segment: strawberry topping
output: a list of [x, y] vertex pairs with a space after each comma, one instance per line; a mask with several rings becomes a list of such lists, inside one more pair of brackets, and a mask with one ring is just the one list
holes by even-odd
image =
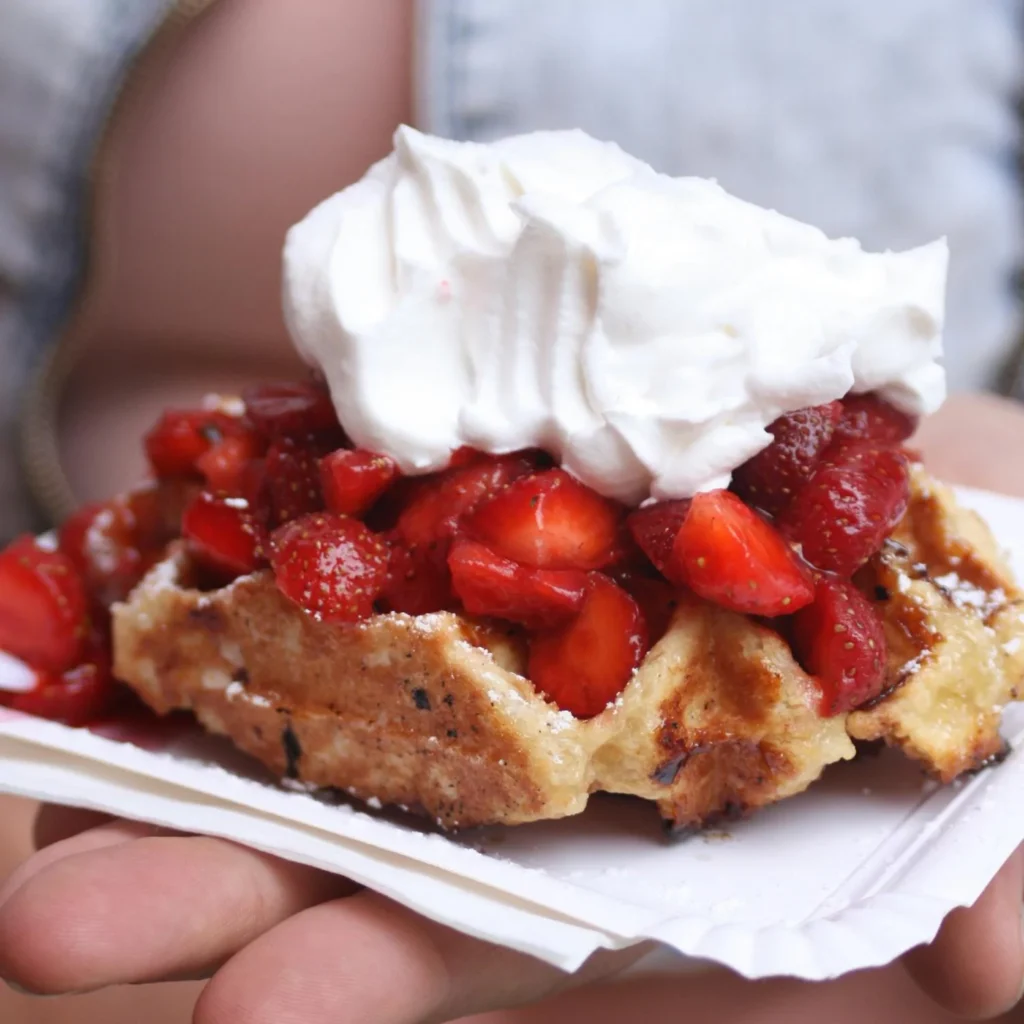
[[855, 441], [868, 441], [885, 444], [897, 445], [911, 437], [917, 427], [917, 419], [895, 408], [875, 394], [848, 395], [842, 402], [842, 416], [835, 430], [835, 442], [840, 443]]
[[338, 429], [338, 421], [330, 395], [326, 389], [314, 382], [280, 382], [260, 385], [245, 390], [242, 395], [248, 417], [264, 436], [271, 439], [300, 438], [332, 432]]
[[816, 676], [822, 689], [821, 711], [825, 715], [833, 715], [850, 711], [879, 695], [885, 683], [886, 641], [882, 626], [871, 604], [851, 583], [824, 578], [818, 582], [814, 603], [797, 613], [792, 621], [795, 652], [806, 670]]
[[561, 469], [552, 469], [520, 479], [480, 506], [466, 520], [465, 527], [468, 533], [500, 554], [520, 564], [539, 568], [591, 570], [606, 567], [621, 554], [624, 510], [617, 504], [603, 497]]
[[450, 572], [443, 552], [429, 546], [411, 548], [395, 531], [389, 535], [390, 559], [386, 583], [378, 603], [381, 610], [417, 615], [452, 609], [456, 603], [451, 583]]
[[318, 457], [310, 448], [289, 438], [282, 438], [271, 445], [263, 464], [260, 496], [255, 507], [264, 513], [271, 526], [279, 526], [306, 514], [323, 510], [324, 506]]
[[582, 719], [599, 714], [624, 688], [648, 649], [648, 634], [642, 611], [634, 599], [608, 578], [598, 573], [589, 574], [586, 596], [581, 611], [566, 625], [536, 634], [531, 638], [528, 669], [529, 677], [538, 690], [561, 708]]
[[88, 627], [88, 598], [84, 584], [71, 559], [62, 552], [48, 549], [29, 536], [21, 536], [0, 554], [0, 649], [38, 669], [60, 673], [74, 666], [82, 653]]
[[674, 582], [684, 582], [681, 573], [676, 573], [673, 560], [673, 555], [676, 538], [689, 511], [691, 502], [686, 499], [661, 502], [638, 509], [629, 515], [627, 523], [634, 539], [659, 572]]
[[291, 600], [322, 621], [353, 622], [369, 616], [386, 583], [388, 575], [388, 552], [385, 543], [358, 520], [327, 512], [306, 515], [287, 523], [272, 534], [269, 545], [270, 559], [279, 589]]
[[229, 433], [198, 457], [195, 461], [195, 467], [204, 478], [208, 488], [214, 492], [238, 496], [243, 495], [249, 463], [265, 453], [266, 445], [262, 438], [251, 429], [240, 429], [236, 432]]
[[909, 503], [909, 475], [906, 457], [894, 448], [854, 445], [833, 448], [779, 520], [780, 528], [794, 541], [800, 544], [805, 558], [817, 568], [849, 577], [878, 550], [902, 517]]
[[398, 474], [397, 466], [392, 459], [360, 449], [352, 450], [340, 449], [324, 457], [320, 462], [321, 483], [327, 509], [338, 513], [357, 517], [365, 514], [390, 485]]
[[673, 575], [681, 577], [701, 597], [738, 612], [762, 616], [775, 616], [792, 613], [813, 600], [813, 586], [808, 572], [784, 538], [769, 524], [731, 492], [718, 490], [698, 494], [692, 499], [690, 509], [675, 542], [672, 561]]
[[105, 665], [86, 662], [62, 673], [38, 671], [36, 688], [24, 693], [0, 693], [1, 703], [23, 713], [76, 726], [84, 726], [101, 719], [112, 706], [116, 693], [114, 683]]
[[105, 502], [84, 506], [64, 523], [59, 532], [59, 548], [74, 564], [92, 597], [103, 606], [125, 599], [142, 577], [162, 556], [165, 544], [172, 538], [164, 522], [158, 490], [145, 489]]
[[576, 570], [549, 570], [528, 568], [500, 556], [480, 543], [460, 538], [453, 544], [448, 557], [454, 591], [470, 614], [507, 619], [537, 629], [554, 626], [572, 617], [582, 606], [587, 588], [587, 574]]
[[397, 527], [400, 534], [410, 545], [427, 545], [448, 539], [453, 535], [461, 518], [471, 511], [485, 499], [502, 491], [514, 481], [531, 472], [535, 466], [530, 459], [521, 455], [505, 455], [472, 462], [468, 465], [444, 471], [432, 477], [417, 481], [411, 499], [399, 517]]
[[231, 577], [251, 573], [265, 563], [263, 528], [243, 498], [217, 496], [204, 491], [197, 496], [185, 511], [182, 522], [182, 533], [189, 543], [190, 550], [200, 562]]
[[833, 402], [788, 413], [769, 424], [768, 431], [773, 437], [772, 443], [737, 469], [733, 476], [732, 489], [749, 504], [775, 516], [786, 507], [794, 495], [810, 477], [829, 443], [844, 411], [840, 402]]

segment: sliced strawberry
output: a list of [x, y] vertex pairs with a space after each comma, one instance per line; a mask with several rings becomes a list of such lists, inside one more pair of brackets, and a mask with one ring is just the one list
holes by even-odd
[[619, 505], [603, 497], [561, 469], [550, 469], [518, 480], [478, 507], [465, 522], [466, 532], [505, 557], [523, 565], [539, 568], [594, 570], [611, 564], [621, 553], [624, 511]]
[[182, 523], [182, 533], [195, 557], [201, 562], [234, 578], [254, 571], [266, 563], [263, 529], [245, 499], [211, 494], [205, 491], [200, 493], [186, 509]]
[[673, 576], [683, 578], [693, 591], [705, 599], [737, 612], [768, 617], [788, 614], [808, 604], [813, 598], [813, 586], [809, 574], [784, 538], [769, 524], [731, 492], [716, 490], [698, 494], [692, 499], [690, 511], [676, 539], [673, 555]]
[[840, 402], [831, 403], [790, 412], [775, 420], [767, 429], [774, 439], [771, 444], [738, 468], [733, 475], [732, 488], [748, 504], [776, 516], [789, 502], [802, 485], [808, 480], [830, 442], [844, 410]]
[[[659, 502], [636, 510], [629, 515], [627, 521], [632, 536], [654, 566], [669, 579], [673, 570], [673, 552], [676, 538], [690, 508], [690, 499]], [[680, 578], [674, 582], [684, 582]]]
[[420, 615], [453, 608], [456, 602], [451, 583], [450, 573], [443, 553], [429, 547], [419, 548], [411, 547], [393, 530], [389, 537], [390, 560], [386, 584], [378, 602], [382, 611]]
[[323, 494], [327, 508], [337, 513], [359, 517], [365, 514], [397, 477], [399, 471], [394, 461], [387, 456], [377, 455], [361, 449], [339, 449], [320, 460], [320, 471]]
[[261, 499], [258, 504], [265, 507], [268, 522], [274, 527], [306, 514], [323, 510], [324, 506], [318, 456], [306, 446], [290, 439], [284, 438], [273, 443], [268, 451], [263, 467]]
[[468, 446], [462, 446], [454, 451], [451, 455], [446, 469], [450, 469], [463, 468], [489, 457], [478, 450]]
[[879, 695], [884, 689], [887, 647], [883, 627], [871, 604], [851, 583], [823, 578], [818, 582], [814, 603], [796, 614], [791, 622], [795, 652], [806, 670], [817, 677], [822, 689], [821, 713], [828, 716], [850, 711]]
[[469, 614], [504, 618], [537, 629], [553, 627], [569, 619], [582, 607], [588, 584], [587, 574], [574, 570], [546, 570], [523, 567], [496, 554], [482, 544], [466, 539], [457, 539], [452, 546], [448, 558], [454, 590]]
[[487, 457], [463, 467], [444, 471], [432, 477], [417, 480], [409, 502], [398, 518], [397, 529], [409, 545], [423, 546], [451, 537], [461, 517], [477, 506], [482, 500], [500, 492], [510, 484], [533, 470], [534, 464], [529, 458], [521, 455], [508, 455], [497, 457]]
[[615, 573], [613, 578], [637, 603], [641, 609], [648, 628], [649, 640], [652, 646], [664, 636], [679, 604], [680, 592], [675, 586], [663, 579], [655, 578], [629, 570]]
[[849, 577], [878, 550], [903, 516], [909, 501], [909, 474], [906, 457], [899, 451], [890, 447], [854, 446], [833, 448], [778, 521], [786, 535], [801, 545], [804, 557], [817, 568]]
[[252, 427], [228, 434], [196, 459], [195, 467], [204, 478], [207, 486], [211, 491], [237, 496], [244, 496], [245, 476], [249, 462], [264, 454], [267, 445]]
[[648, 634], [642, 611], [634, 599], [608, 578], [598, 573], [591, 573], [583, 606], [577, 616], [564, 626], [536, 634], [531, 638], [528, 670], [529, 677], [539, 692], [578, 718], [588, 718], [600, 713], [624, 689], [648, 648]]
[[144, 438], [144, 445], [149, 462], [157, 477], [185, 476], [193, 473], [196, 460], [211, 447], [213, 439], [207, 431], [208, 417], [203, 412], [175, 410], [165, 412]]
[[270, 557], [278, 588], [289, 598], [318, 619], [336, 622], [358, 621], [372, 614], [374, 603], [384, 589], [388, 575], [388, 553], [385, 543], [356, 519], [325, 512], [307, 515], [286, 524], [273, 533], [270, 540]]
[[338, 420], [329, 392], [319, 384], [312, 382], [279, 382], [265, 384], [247, 389], [242, 394], [248, 416], [259, 432], [269, 439], [300, 438], [335, 431], [338, 427]]
[[59, 549], [70, 558], [91, 595], [104, 606], [125, 598], [158, 556], [151, 550], [148, 558], [143, 556], [139, 525], [128, 500], [116, 499], [111, 501], [86, 505], [73, 514], [61, 527], [59, 533]]
[[4, 695], [7, 706], [24, 713], [78, 727], [91, 724], [103, 718], [114, 702], [116, 688], [108, 670], [104, 666], [92, 663], [84, 663], [62, 673], [40, 672], [36, 688], [27, 692]]
[[27, 535], [19, 538], [0, 554], [0, 648], [40, 670], [61, 672], [76, 664], [82, 651], [88, 625], [88, 599], [85, 586], [71, 559], [65, 553], [40, 546], [33, 537]]
[[847, 395], [842, 402], [842, 416], [835, 430], [835, 440], [838, 444], [853, 441], [866, 441], [896, 445], [908, 439], [916, 430], [918, 423], [916, 418], [897, 409], [875, 394]]

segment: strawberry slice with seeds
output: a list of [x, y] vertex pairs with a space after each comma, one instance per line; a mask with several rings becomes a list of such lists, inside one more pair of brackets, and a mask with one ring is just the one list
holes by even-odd
[[466, 532], [498, 553], [520, 564], [537, 568], [592, 570], [611, 565], [621, 554], [624, 511], [618, 504], [603, 497], [562, 469], [550, 469], [516, 481], [477, 508], [465, 523]]
[[388, 488], [398, 475], [397, 466], [391, 458], [360, 449], [340, 449], [324, 457], [320, 462], [321, 483], [325, 502], [328, 509], [337, 513], [359, 517], [363, 516]]
[[[634, 539], [654, 566], [666, 577], [672, 579], [670, 573], [674, 572], [673, 554], [676, 538], [690, 509], [690, 499], [659, 502], [636, 510], [627, 517], [627, 524]], [[673, 581], [683, 583], [682, 578]]]
[[535, 629], [549, 628], [568, 620], [582, 607], [588, 584], [587, 574], [574, 570], [548, 570], [523, 567], [496, 554], [482, 544], [466, 539], [457, 539], [452, 546], [448, 558], [454, 591], [469, 614], [507, 619]]
[[577, 616], [563, 626], [531, 636], [528, 669], [529, 677], [539, 692], [578, 718], [588, 718], [598, 714], [623, 691], [648, 649], [648, 634], [642, 611], [634, 599], [608, 578], [598, 573], [591, 573], [583, 606]]
[[203, 491], [195, 498], [185, 511], [182, 522], [182, 533], [198, 561], [233, 578], [253, 572], [266, 563], [263, 529], [245, 499], [216, 495]]
[[384, 589], [388, 577], [389, 559], [386, 544], [358, 520], [328, 512], [302, 516], [277, 529], [270, 538], [270, 559], [279, 589], [290, 599], [318, 619], [333, 622], [354, 622], [372, 615], [374, 603]]
[[793, 541], [800, 544], [805, 558], [817, 568], [849, 577], [879, 549], [903, 516], [909, 502], [909, 472], [906, 457], [898, 450], [886, 447], [854, 445], [833, 448], [778, 521], [780, 529]]
[[835, 439], [836, 443], [863, 442], [897, 445], [911, 437], [918, 425], [918, 419], [899, 410], [875, 394], [848, 395], [842, 402], [842, 416], [835, 429]]
[[259, 432], [269, 439], [298, 438], [333, 432], [338, 429], [338, 420], [329, 392], [322, 386], [313, 382], [278, 382], [264, 384], [243, 390], [242, 397], [248, 416]]
[[73, 667], [81, 655], [88, 627], [88, 598], [86, 588], [72, 560], [63, 552], [46, 548], [29, 535], [17, 539], [0, 554], [0, 648], [37, 669], [59, 673]]
[[497, 457], [484, 457], [466, 466], [444, 471], [433, 477], [417, 480], [408, 504], [398, 518], [397, 530], [410, 546], [424, 546], [452, 537], [461, 518], [487, 498], [496, 494], [534, 469], [534, 463], [526, 456], [515, 454]]
[[810, 575], [783, 536], [733, 493], [722, 490], [714, 490], [694, 495], [689, 512], [676, 538], [672, 563], [673, 578], [682, 578], [696, 594], [723, 607], [742, 613], [770, 617], [791, 613], [811, 602], [814, 591]]
[[419, 615], [450, 609], [456, 604], [447, 563], [444, 558], [436, 549], [411, 547], [394, 530], [388, 535], [390, 555], [387, 579], [378, 603], [382, 611]]
[[773, 437], [771, 444], [738, 468], [733, 474], [732, 489], [747, 503], [775, 516], [789, 503], [793, 496], [810, 477], [830, 442], [844, 411], [840, 401], [823, 405], [806, 408], [785, 414], [769, 425], [768, 431]]
[[796, 614], [791, 622], [795, 653], [806, 671], [817, 677], [822, 690], [821, 710], [823, 715], [830, 716], [851, 711], [879, 695], [884, 688], [887, 650], [883, 627], [870, 602], [849, 582], [823, 578], [817, 583], [815, 602]]
[[323, 510], [324, 506], [318, 457], [311, 449], [289, 438], [283, 438], [273, 443], [268, 450], [262, 469], [261, 494], [256, 505], [264, 511], [271, 526], [278, 526], [304, 515]]

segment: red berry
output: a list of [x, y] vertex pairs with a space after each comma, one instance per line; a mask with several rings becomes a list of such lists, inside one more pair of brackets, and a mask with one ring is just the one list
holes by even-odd
[[466, 532], [498, 553], [520, 564], [539, 568], [592, 570], [610, 565], [621, 554], [624, 511], [619, 505], [603, 497], [561, 469], [552, 469], [520, 479], [478, 507], [465, 522]]
[[637, 602], [608, 578], [598, 573], [591, 573], [583, 606], [577, 616], [564, 626], [536, 634], [531, 638], [528, 671], [529, 677], [539, 692], [578, 718], [588, 718], [600, 713], [625, 687], [648, 649], [647, 627]]
[[82, 652], [88, 626], [88, 600], [85, 586], [72, 560], [64, 553], [41, 546], [33, 537], [27, 535], [19, 538], [0, 554], [0, 649], [43, 671], [62, 672], [76, 664]]
[[337, 513], [359, 517], [363, 516], [390, 485], [398, 474], [397, 465], [387, 456], [377, 455], [361, 449], [352, 450], [341, 449], [324, 457], [320, 462], [321, 483], [325, 502], [328, 509]]
[[833, 402], [788, 413], [773, 422], [768, 428], [773, 437], [772, 443], [737, 469], [733, 475], [732, 488], [748, 504], [776, 516], [811, 475], [832, 438], [843, 411], [841, 403]]
[[373, 605], [385, 586], [388, 574], [388, 553], [385, 543], [357, 520], [326, 512], [307, 515], [286, 524], [273, 533], [270, 540], [270, 559], [279, 589], [289, 598], [318, 619], [335, 622], [354, 622], [373, 614]]
[[878, 550], [903, 516], [909, 501], [909, 473], [905, 456], [895, 449], [864, 446], [850, 446], [842, 448], [833, 448], [779, 520], [779, 526], [793, 541], [800, 544], [805, 558], [817, 568], [849, 577]]
[[337, 430], [338, 426], [337, 416], [329, 393], [324, 387], [312, 382], [281, 382], [265, 384], [247, 389], [242, 394], [247, 414], [257, 429], [269, 439], [300, 438]]
[[496, 554], [482, 544], [466, 539], [454, 541], [448, 557], [454, 591], [469, 614], [504, 618], [537, 629], [554, 626], [572, 617], [582, 607], [588, 584], [587, 574], [576, 570], [548, 570], [523, 567]]
[[263, 465], [260, 498], [256, 506], [263, 509], [271, 526], [278, 526], [306, 514], [323, 510], [324, 506], [318, 458], [314, 452], [302, 444], [286, 438], [274, 442], [270, 447]]
[[62, 673], [39, 672], [37, 686], [29, 692], [5, 695], [4, 704], [20, 712], [78, 727], [88, 725], [101, 719], [111, 708], [117, 690], [108, 670], [102, 664], [84, 663]]
[[160, 511], [156, 504], [155, 492], [150, 491], [85, 506], [72, 515], [61, 527], [59, 533], [59, 548], [72, 561], [92, 597], [104, 606], [125, 599], [146, 572], [161, 557], [163, 546], [170, 538], [165, 535]]
[[245, 480], [248, 463], [264, 453], [266, 446], [262, 439], [250, 427], [227, 435], [196, 459], [195, 468], [202, 474], [209, 490], [229, 495], [244, 496]]
[[628, 570], [614, 573], [613, 580], [635, 599], [641, 609], [648, 628], [649, 640], [652, 646], [664, 636], [679, 604], [680, 594], [678, 589], [666, 580]]
[[443, 553], [429, 547], [411, 547], [394, 531], [389, 538], [390, 559], [386, 584], [379, 600], [379, 605], [383, 611], [420, 615], [450, 609], [457, 603], [452, 589], [449, 569]]
[[160, 479], [193, 475], [196, 471], [196, 461], [223, 438], [223, 414], [197, 410], [170, 410], [165, 412], [144, 438], [144, 445], [149, 462], [156, 476]]
[[[669, 577], [673, 569], [672, 557], [676, 538], [690, 508], [690, 499], [659, 502], [636, 510], [629, 515], [627, 522], [633, 537], [651, 562], [664, 576]], [[684, 582], [680, 579], [674, 582]]]
[[204, 491], [195, 498], [185, 511], [182, 523], [182, 533], [195, 557], [201, 562], [234, 578], [254, 571], [265, 563], [263, 530], [244, 499], [214, 495]]
[[716, 490], [698, 494], [692, 500], [689, 512], [676, 538], [672, 566], [673, 578], [682, 578], [693, 591], [707, 600], [741, 613], [770, 617], [789, 614], [806, 605], [813, 599], [813, 586], [809, 574], [784, 538], [769, 524], [731, 492]]
[[884, 688], [886, 667], [886, 641], [882, 624], [868, 600], [850, 583], [824, 578], [818, 582], [814, 603], [795, 614], [792, 624], [795, 653], [807, 671], [817, 677], [822, 690], [822, 714], [833, 715], [850, 711], [879, 695]]
[[917, 428], [917, 419], [897, 409], [875, 394], [848, 395], [842, 402], [842, 416], [835, 430], [835, 442], [842, 443], [857, 441], [867, 441], [896, 445], [909, 438]]
[[464, 467], [446, 470], [434, 476], [417, 480], [409, 502], [398, 518], [397, 530], [410, 546], [424, 546], [442, 540], [450, 539], [463, 516], [485, 499], [500, 492], [514, 481], [531, 472], [535, 466], [530, 459], [521, 455], [508, 455], [497, 457], [485, 457]]

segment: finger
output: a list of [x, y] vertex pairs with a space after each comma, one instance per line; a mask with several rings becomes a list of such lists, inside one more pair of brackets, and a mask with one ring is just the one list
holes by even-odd
[[36, 849], [40, 850], [59, 842], [112, 821], [114, 817], [110, 815], [84, 809], [45, 804], [40, 807], [33, 825], [33, 841]]
[[[64, 856], [32, 871], [0, 905], [0, 975], [35, 993], [86, 991], [115, 984], [206, 976], [242, 947], [279, 922], [313, 904], [354, 891], [347, 880], [282, 861], [221, 840], [197, 837], [144, 837]], [[54, 856], [64, 844], [57, 844], [32, 859]], [[86, 844], [95, 831], [65, 842]]]
[[214, 976], [201, 995], [194, 1015], [195, 1024], [403, 1024], [407, 1022], [449, 1021], [469, 1013], [527, 1003], [564, 987], [623, 970], [646, 952], [642, 949], [597, 954], [580, 973], [571, 977], [529, 956], [478, 941], [431, 922], [375, 893], [365, 892], [350, 899], [323, 904], [289, 919], [240, 952]]
[[129, 842], [159, 832], [153, 827], [139, 823], [116, 820], [48, 846], [28, 859], [13, 872], [0, 889], [0, 913], [4, 904], [19, 888], [44, 869], [64, 859], [83, 853], [100, 850]]
[[910, 951], [904, 959], [905, 966], [918, 985], [942, 1007], [959, 1016], [982, 1019], [1004, 1013], [1019, 1001], [1024, 983], [1024, 930], [1022, 926], [1022, 894], [1024, 890], [1024, 850], [1019, 849], [972, 907], [957, 909], [945, 920], [933, 944]]

